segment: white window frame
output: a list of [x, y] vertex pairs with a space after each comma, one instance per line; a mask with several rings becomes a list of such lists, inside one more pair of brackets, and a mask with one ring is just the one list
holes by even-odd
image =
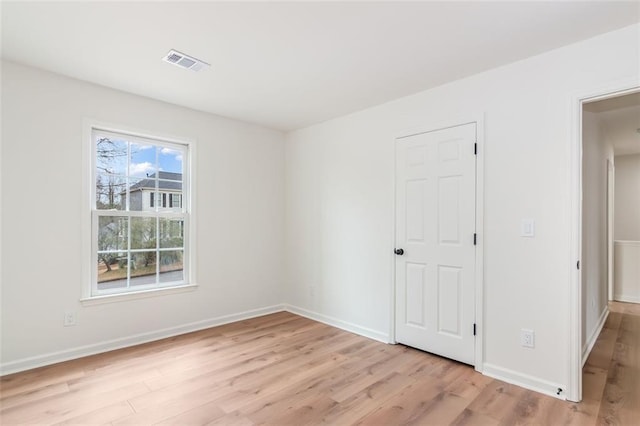
[[[83, 166], [83, 177], [82, 182], [84, 211], [82, 216], [83, 242], [83, 282], [81, 300], [84, 304], [102, 303], [192, 290], [197, 287], [195, 273], [195, 209], [194, 196], [195, 184], [192, 178], [195, 174], [195, 166], [194, 162], [196, 143], [192, 140], [143, 131], [123, 126], [109, 124], [91, 120], [85, 120], [83, 127], [82, 152]], [[176, 149], [176, 145], [184, 147], [182, 183], [183, 187], [182, 208], [180, 212], [161, 210], [157, 204], [154, 212], [134, 211], [113, 211], [103, 210], [97, 211], [95, 182], [96, 170], [96, 147], [93, 139], [94, 131], [123, 135], [130, 142], [138, 142]], [[162, 218], [183, 218], [185, 227], [183, 255], [183, 281], [166, 283], [156, 283], [144, 286], [136, 286], [135, 290], [125, 290], [97, 291], [97, 216], [106, 216], [148, 217], [150, 216]], [[164, 250], [157, 247], [158, 252]]]

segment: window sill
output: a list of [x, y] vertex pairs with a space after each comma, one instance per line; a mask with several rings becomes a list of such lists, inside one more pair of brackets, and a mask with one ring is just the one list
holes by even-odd
[[197, 284], [191, 284], [187, 285], [184, 285], [172, 287], [156, 288], [152, 289], [126, 293], [103, 295], [81, 298], [80, 301], [83, 306], [90, 306], [116, 302], [133, 300], [179, 293], [190, 292], [196, 290], [198, 286]]

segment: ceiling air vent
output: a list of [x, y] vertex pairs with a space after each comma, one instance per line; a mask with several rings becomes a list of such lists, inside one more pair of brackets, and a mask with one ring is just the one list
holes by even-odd
[[194, 71], [198, 71], [211, 65], [207, 63], [195, 58], [177, 51], [175, 50], [170, 50], [167, 55], [162, 60], [185, 69], [189, 69]]

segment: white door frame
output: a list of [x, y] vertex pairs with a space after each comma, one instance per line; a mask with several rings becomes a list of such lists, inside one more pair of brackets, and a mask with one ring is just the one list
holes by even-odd
[[582, 260], [581, 246], [582, 241], [582, 103], [616, 97], [640, 91], [640, 81], [637, 77], [620, 81], [575, 93], [571, 96], [570, 105], [571, 128], [569, 169], [570, 177], [570, 239], [569, 262], [570, 278], [569, 301], [569, 359], [567, 399], [578, 403], [582, 398], [582, 320], [583, 316], [582, 307], [582, 277], [581, 270], [577, 268], [577, 262]]
[[[482, 372], [484, 361], [484, 290], [483, 282], [484, 221], [484, 114], [478, 114], [444, 121], [436, 122], [398, 132], [392, 141], [392, 147], [394, 154], [390, 161], [393, 162], [393, 171], [392, 182], [393, 186], [392, 238], [392, 245], [396, 242], [396, 170], [395, 145], [397, 139], [472, 123], [476, 123], [476, 141], [477, 145], [476, 174], [475, 224], [477, 237], [477, 244], [475, 254], [475, 315], [476, 331], [474, 365], [475, 371]], [[389, 334], [391, 343], [396, 343], [396, 326], [395, 322], [396, 304], [395, 296], [396, 286], [395, 278], [396, 274], [396, 256], [393, 251], [395, 247], [391, 246], [389, 250], [389, 257], [392, 267], [392, 276], [390, 290], [391, 296], [390, 317], [390, 329]]]
[[614, 225], [615, 209], [614, 205], [615, 183], [615, 166], [613, 160], [609, 158], [607, 160], [607, 188], [606, 192], [607, 212], [606, 216], [607, 252], [607, 293], [608, 295], [607, 300], [612, 302], [614, 295], [613, 285], [614, 283], [614, 274], [613, 270], [614, 266]]

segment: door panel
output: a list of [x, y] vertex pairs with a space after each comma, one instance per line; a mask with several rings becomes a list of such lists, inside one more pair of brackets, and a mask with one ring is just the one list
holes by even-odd
[[419, 180], [406, 181], [406, 199], [405, 203], [406, 213], [406, 240], [415, 243], [424, 242], [424, 221], [423, 223], [424, 211], [423, 200], [426, 187], [426, 180], [423, 179]]
[[404, 255], [396, 257], [396, 341], [408, 345], [467, 363], [474, 364], [474, 341], [475, 247], [472, 242], [475, 229], [475, 179], [476, 167], [474, 149], [476, 127], [473, 123], [396, 139], [396, 247], [404, 249]]
[[460, 198], [460, 176], [449, 176], [445, 177], [440, 177], [438, 181], [438, 239], [440, 244], [460, 244], [460, 208], [459, 204]]
[[446, 333], [454, 336], [461, 337], [461, 318], [462, 308], [461, 304], [462, 300], [461, 277], [461, 268], [438, 265], [438, 303], [437, 307], [438, 313], [438, 331], [442, 333]]
[[407, 276], [406, 307], [406, 322], [414, 326], [423, 327], [425, 326], [425, 316], [424, 318], [425, 306], [424, 300], [425, 292], [425, 277], [426, 265], [414, 263], [407, 263], [406, 266], [407, 271], [406, 276]]

